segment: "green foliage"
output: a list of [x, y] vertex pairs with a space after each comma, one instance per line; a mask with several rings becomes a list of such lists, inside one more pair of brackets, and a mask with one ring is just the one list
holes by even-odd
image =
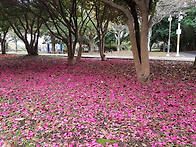
[[[180, 42], [180, 50], [183, 51], [195, 50], [196, 48], [196, 8], [189, 8], [187, 11], [186, 15], [187, 16], [182, 19], [181, 24], [182, 33], [180, 37], [181, 37]], [[152, 30], [153, 34], [152, 32], [151, 42], [153, 43], [162, 42], [162, 41], [167, 43], [168, 42], [169, 30], [169, 25], [168, 18], [166, 17], [159, 23], [153, 26]], [[178, 19], [174, 17], [173, 17], [172, 21], [171, 34], [171, 47], [172, 51], [175, 51], [176, 45], [176, 39], [177, 37], [176, 32], [178, 25]]]
[[187, 16], [182, 20], [182, 28], [181, 45], [181, 50], [185, 51], [190, 50], [196, 50], [196, 8], [189, 8], [187, 14], [186, 12]]
[[8, 31], [9, 27], [10, 29], [10, 24], [7, 22], [6, 17], [3, 16], [5, 15], [0, 15], [0, 32], [4, 32]]
[[104, 48], [105, 53], [106, 52], [117, 51], [116, 45], [106, 45]]
[[108, 32], [106, 35], [105, 39], [105, 43], [111, 45], [113, 41], [114, 43], [116, 41], [116, 39], [113, 33], [112, 32]]
[[[156, 25], [153, 26], [152, 31], [151, 41], [152, 45], [154, 43], [163, 42], [167, 43], [168, 42], [169, 30], [169, 26], [168, 17], [164, 18], [161, 22], [156, 24]], [[171, 50], [174, 51], [176, 47], [176, 32], [178, 20], [177, 20], [174, 16], [172, 20], [171, 33]]]

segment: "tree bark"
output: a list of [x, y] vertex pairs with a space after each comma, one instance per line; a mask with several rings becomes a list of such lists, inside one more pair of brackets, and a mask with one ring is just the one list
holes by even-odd
[[74, 65], [74, 55], [72, 49], [73, 48], [68, 48], [68, 65]]
[[79, 43], [79, 49], [78, 54], [76, 60], [77, 61], [81, 61], [81, 58], [83, 49], [82, 44], [83, 46], [83, 36], [81, 36]]
[[193, 65], [193, 69], [196, 69], [196, 57], [195, 55], [195, 60]]
[[15, 52], [19, 51], [18, 50], [17, 42], [19, 41], [15, 40]]
[[73, 40], [73, 36], [70, 30], [69, 32], [69, 37], [67, 41], [65, 41], [67, 46], [68, 58], [68, 65], [74, 65], [74, 56], [75, 52], [76, 42], [78, 42], [78, 39], [75, 34], [74, 38], [75, 36], [75, 39], [73, 42], [72, 38]]
[[34, 47], [27, 45], [26, 44], [26, 48], [27, 50], [28, 56], [37, 56], [38, 55], [37, 48], [38, 47]]
[[51, 32], [50, 34], [51, 38], [52, 50], [53, 55], [55, 52], [55, 37]]
[[0, 33], [0, 38], [1, 46], [2, 54], [6, 54], [6, 38], [8, 31], [8, 29], [6, 30], [1, 34]]
[[146, 6], [145, 7], [145, 3], [146, 2], [142, 1], [143, 3], [141, 5], [142, 20], [141, 27], [141, 33], [142, 31], [141, 36], [141, 57], [142, 71], [140, 75], [139, 74], [140, 78], [139, 76], [140, 81], [145, 82], [148, 80], [150, 73], [149, 57], [148, 48], [148, 10]]
[[35, 44], [31, 43], [30, 44], [27, 42], [25, 42], [25, 46], [28, 54], [28, 56], [37, 56], [38, 54], [38, 48], [37, 50], [38, 44], [38, 40]]
[[68, 65], [74, 65], [74, 56], [72, 56], [68, 54]]
[[1, 42], [1, 46], [2, 54], [6, 54], [6, 40], [3, 39]]
[[99, 49], [100, 53], [101, 61], [106, 61], [106, 55], [104, 54], [105, 40], [105, 36], [102, 36], [102, 38], [100, 37]]
[[148, 36], [148, 50], [150, 53], [151, 49], [151, 41], [152, 31], [152, 27], [149, 27]]
[[120, 53], [121, 47], [121, 43], [120, 38], [121, 40], [120, 34], [118, 34], [117, 41], [117, 50], [119, 55]]
[[93, 52], [94, 47], [93, 46], [93, 41], [91, 40], [89, 40], [89, 44], [90, 52]]

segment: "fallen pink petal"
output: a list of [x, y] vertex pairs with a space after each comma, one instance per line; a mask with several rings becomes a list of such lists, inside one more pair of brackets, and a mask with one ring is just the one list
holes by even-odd
[[[162, 61], [150, 61], [151, 69], [151, 75], [148, 83], [139, 83], [137, 80], [133, 60], [109, 59], [106, 61], [102, 61], [91, 59], [83, 59], [72, 66], [68, 66], [66, 58], [61, 58], [41, 56], [34, 57], [8, 55], [0, 61], [0, 143], [1, 147], [5, 141], [15, 146], [29, 146], [42, 147], [52, 146], [56, 147], [67, 146], [93, 146], [101, 147], [105, 144], [112, 147], [131, 146], [139, 145], [137, 146], [196, 146], [196, 70], [192, 68], [192, 62]], [[104, 143], [99, 143], [98, 140], [104, 141]]]

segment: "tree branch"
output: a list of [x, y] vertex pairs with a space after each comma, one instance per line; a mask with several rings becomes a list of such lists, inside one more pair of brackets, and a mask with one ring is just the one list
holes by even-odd
[[126, 9], [123, 7], [118, 5], [111, 1], [103, 0], [98, 0], [100, 1], [111, 6], [112, 7], [120, 11], [125, 14], [128, 19], [131, 20], [133, 19], [131, 15], [128, 14], [130, 13], [128, 9]]

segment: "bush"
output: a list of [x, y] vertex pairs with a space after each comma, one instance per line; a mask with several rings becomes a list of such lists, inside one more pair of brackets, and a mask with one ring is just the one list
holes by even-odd
[[63, 48], [63, 52], [67, 52], [67, 48]]
[[117, 51], [117, 50], [116, 46], [112, 45], [108, 45], [104, 47], [104, 52], [106, 52]]

